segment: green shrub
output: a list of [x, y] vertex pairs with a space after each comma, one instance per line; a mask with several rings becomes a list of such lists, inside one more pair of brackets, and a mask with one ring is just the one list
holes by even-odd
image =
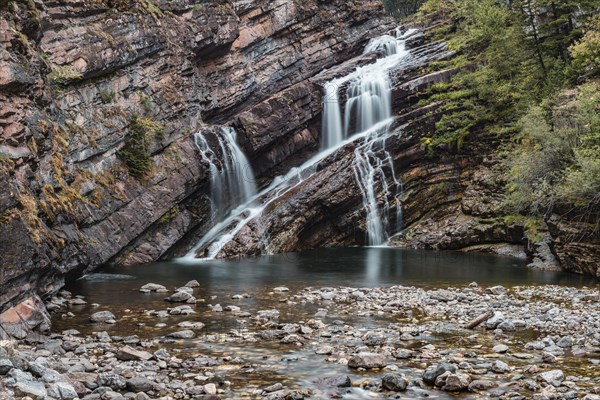
[[164, 125], [150, 118], [145, 118], [135, 115], [131, 119], [129, 127], [129, 132], [125, 138], [124, 146], [119, 150], [117, 154], [122, 161], [127, 165], [130, 175], [139, 179], [144, 177], [150, 170], [152, 166], [152, 157], [150, 151], [152, 144], [161, 139], [164, 133]]
[[516, 211], [538, 215], [548, 213], [556, 204], [579, 208], [599, 207], [600, 203], [600, 112], [600, 84], [590, 83], [581, 87], [575, 101], [571, 104], [552, 107], [548, 105], [531, 107], [526, 115], [520, 120], [521, 135], [518, 139], [520, 143], [516, 150], [509, 159], [510, 170], [507, 176], [509, 195], [506, 202]]
[[99, 94], [102, 102], [106, 104], [109, 103], [113, 102], [114, 99], [116, 94], [113, 91], [101, 89], [100, 91], [99, 89]]

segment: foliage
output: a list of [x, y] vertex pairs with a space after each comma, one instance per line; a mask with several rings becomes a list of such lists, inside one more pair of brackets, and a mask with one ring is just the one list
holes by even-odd
[[130, 175], [138, 179], [144, 177], [151, 168], [152, 164], [152, 157], [150, 151], [151, 146], [157, 140], [162, 138], [164, 131], [164, 126], [151, 118], [146, 118], [135, 115], [131, 119], [129, 127], [129, 133], [127, 134], [123, 148], [119, 150], [117, 154], [124, 162], [127, 165]]
[[[446, 16], [457, 29], [438, 29], [439, 38], [449, 42], [449, 47], [459, 54], [452, 59], [435, 64], [436, 68], [459, 68], [461, 71], [444, 91], [432, 90], [436, 101], [444, 102], [445, 117], [438, 124], [432, 143], [443, 143], [460, 140], [476, 129], [485, 128], [500, 132], [499, 126], [511, 129], [529, 105], [536, 104], [552, 95], [567, 83], [568, 70], [572, 75], [580, 71], [596, 70], [597, 65], [598, 47], [596, 18], [592, 18], [596, 5], [586, 0], [578, 2], [566, 1], [559, 5], [550, 0], [512, 0], [506, 3], [493, 0], [427, 0], [422, 6], [420, 12], [422, 19], [431, 14]], [[578, 28], [575, 21], [589, 21], [587, 31]]]
[[114, 99], [116, 94], [113, 91], [109, 90], [100, 89], [99, 92], [100, 97], [102, 102], [106, 104], [109, 103], [113, 102]]
[[[541, 215], [553, 209], [554, 205], [565, 205], [587, 210], [593, 207], [597, 210], [600, 205], [600, 84], [593, 82], [581, 87], [576, 98], [567, 104], [536, 106], [532, 106], [520, 122], [522, 134], [519, 138], [520, 145], [509, 159], [511, 167], [507, 177], [509, 193], [508, 203], [515, 211]], [[565, 100], [558, 99], [559, 104]]]
[[429, 68], [444, 69], [453, 67], [457, 70], [450, 82], [434, 85], [429, 89], [428, 98], [419, 104], [435, 102], [440, 105], [441, 117], [428, 137], [423, 138], [422, 142], [432, 154], [440, 147], [460, 150], [462, 143], [472, 132], [481, 131], [502, 135], [504, 140], [512, 140], [516, 149], [508, 160], [509, 204], [515, 211], [543, 215], [558, 204], [583, 209], [598, 207], [600, 194], [600, 156], [598, 84], [593, 81], [581, 87], [576, 99], [570, 102], [566, 112], [563, 98], [558, 95], [571, 85], [591, 80], [600, 74], [600, 20], [597, 0], [511, 0], [505, 3], [494, 0], [428, 0], [420, 7], [419, 16], [422, 21], [441, 18], [443, 22], [434, 28], [436, 39], [443, 40], [457, 53], [453, 58], [436, 63]]
[[573, 60], [569, 69], [570, 75], [576, 77], [588, 77], [600, 76], [600, 15], [589, 21], [588, 28], [583, 37], [568, 49]]
[[80, 72], [74, 70], [71, 65], [66, 65], [64, 66], [53, 66], [51, 71], [48, 75], [49, 80], [54, 83], [65, 84], [71, 81], [83, 78]]
[[179, 210], [176, 205], [164, 214], [157, 220], [157, 224], [160, 225], [164, 225], [168, 223], [174, 219], [178, 214]]

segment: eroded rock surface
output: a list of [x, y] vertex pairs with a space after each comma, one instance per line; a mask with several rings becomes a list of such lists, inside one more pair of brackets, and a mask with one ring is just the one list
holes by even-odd
[[47, 297], [62, 285], [62, 275], [74, 269], [89, 269], [111, 260], [127, 264], [154, 261], [190, 232], [188, 245], [211, 226], [207, 165], [199, 158], [191, 134], [202, 129], [216, 129], [219, 124], [233, 124], [240, 130], [239, 139], [262, 181], [306, 157], [317, 144], [321, 89], [309, 81], [315, 74], [361, 53], [365, 41], [392, 28], [379, 2], [310, 1], [206, 1], [200, 5], [190, 1], [50, 1], [0, 2], [0, 129], [0, 231], [1, 277], [0, 312], [34, 294]]

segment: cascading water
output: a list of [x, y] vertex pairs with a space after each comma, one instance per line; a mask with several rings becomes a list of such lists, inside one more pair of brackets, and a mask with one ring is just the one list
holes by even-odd
[[397, 38], [389, 35], [383, 35], [376, 38], [371, 39], [365, 48], [363, 53], [367, 53], [375, 51], [380, 51], [386, 56], [394, 55], [398, 53], [398, 42]]
[[351, 135], [351, 122], [353, 115], [355, 120], [354, 129], [357, 132], [364, 132], [376, 123], [391, 117], [391, 84], [387, 75], [379, 72], [381, 71], [373, 71], [368, 74], [361, 76], [350, 83], [347, 92], [347, 99], [345, 109], [345, 136]]
[[332, 82], [325, 85], [324, 91], [322, 121], [321, 149], [327, 149], [338, 145], [342, 142], [344, 135], [342, 128], [341, 116], [339, 102], [338, 89], [338, 85]]
[[198, 132], [194, 135], [194, 140], [203, 160], [209, 164], [212, 209], [214, 216], [221, 218], [224, 209], [222, 206], [226, 204], [239, 204], [245, 202], [256, 194], [255, 180], [249, 162], [236, 142], [236, 131], [230, 127], [223, 127], [214, 135], [218, 149], [211, 148], [205, 136]]
[[[385, 56], [374, 63], [358, 68], [347, 76], [330, 81], [324, 86], [324, 99], [321, 150], [299, 167], [293, 168], [285, 175], [275, 178], [270, 185], [258, 193], [247, 192], [239, 206], [234, 209], [219, 223], [212, 228], [182, 260], [213, 259], [251, 221], [258, 217], [271, 204], [317, 172], [319, 163], [333, 153], [351, 142], [361, 141], [355, 148], [353, 167], [357, 181], [362, 192], [364, 206], [367, 213], [367, 226], [368, 244], [373, 245], [383, 244], [391, 232], [389, 225], [390, 197], [396, 201], [396, 227], [400, 226], [401, 209], [398, 198], [401, 193], [401, 185], [394, 174], [392, 157], [385, 149], [386, 139], [390, 136], [391, 114], [391, 84], [388, 74], [390, 69], [410, 60], [409, 53], [404, 47], [404, 38], [411, 34], [412, 30], [397, 38], [387, 35], [371, 40], [364, 51], [381, 51]], [[233, 141], [236, 151], [228, 151], [234, 158], [234, 168], [247, 162], [237, 146], [233, 135]], [[348, 86], [344, 108], [344, 124], [342, 124], [339, 88]], [[205, 147], [198, 145], [203, 157], [207, 157]], [[378, 201], [380, 190], [385, 195]], [[211, 183], [214, 176], [211, 168]]]
[[[391, 84], [388, 74], [390, 68], [399, 64], [400, 60], [408, 55], [403, 38], [413, 31], [402, 35], [396, 33], [397, 38], [387, 35], [371, 39], [363, 52], [379, 51], [387, 55], [375, 63], [358, 69], [354, 73], [334, 81], [326, 86], [326, 97], [329, 101], [324, 109], [324, 122], [341, 112], [331, 109], [335, 106], [339, 107], [339, 93], [331, 93], [333, 87], [340, 87], [349, 80], [344, 111], [344, 126], [341, 136], [347, 138], [354, 132], [366, 132], [376, 124], [391, 118]], [[366, 213], [367, 240], [370, 245], [382, 245], [391, 233], [389, 225], [390, 196], [396, 203], [396, 221], [395, 232], [401, 229], [402, 210], [399, 198], [402, 192], [402, 186], [395, 176], [392, 158], [385, 148], [385, 143], [389, 132], [385, 128], [385, 132], [377, 131], [371, 133], [362, 144], [355, 149], [353, 167], [357, 181], [362, 192], [364, 206]], [[395, 187], [393, 196], [389, 186], [386, 170]], [[334, 134], [329, 126], [323, 131], [324, 135]], [[378, 201], [378, 186], [383, 194], [382, 200]], [[326, 138], [323, 143], [329, 143]], [[341, 135], [336, 133], [336, 137]]]

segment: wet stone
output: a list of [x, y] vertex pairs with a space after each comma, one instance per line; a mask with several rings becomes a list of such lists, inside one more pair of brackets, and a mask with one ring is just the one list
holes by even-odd
[[563, 372], [564, 371], [556, 369], [558, 370], [553, 370], [545, 372], [538, 374], [538, 379], [546, 383], [551, 384], [555, 386], [559, 386], [562, 381], [563, 381], [565, 377]]
[[351, 368], [362, 368], [366, 369], [381, 368], [385, 367], [387, 364], [386, 357], [383, 355], [375, 353], [360, 353], [353, 356], [348, 360], [348, 366]]
[[494, 382], [489, 380], [479, 379], [478, 380], [474, 380], [469, 384], [468, 389], [471, 391], [483, 391], [488, 390], [498, 385]]
[[449, 391], [453, 392], [466, 390], [471, 382], [471, 379], [469, 375], [464, 373], [451, 373], [446, 379], [445, 384], [443, 388], [445, 391]]
[[382, 381], [382, 385], [385, 389], [398, 392], [400, 391], [404, 391], [407, 389], [409, 381], [404, 375], [395, 373], [391, 373], [383, 376]]
[[168, 292], [168, 291], [165, 286], [158, 284], [153, 283], [149, 283], [144, 285], [140, 288], [140, 292], [157, 292], [159, 293], [164, 292]]
[[409, 359], [413, 357], [414, 353], [413, 351], [406, 349], [397, 349], [394, 354], [394, 357], [398, 359]]
[[352, 383], [350, 379], [347, 375], [336, 375], [332, 376], [324, 377], [318, 379], [315, 383], [320, 386], [329, 387], [351, 387]]
[[164, 299], [167, 301], [170, 302], [185, 302], [189, 300], [194, 297], [189, 293], [184, 291], [177, 291], [170, 296]]
[[502, 354], [507, 352], [509, 347], [503, 344], [499, 344], [499, 345], [494, 346], [492, 350], [496, 353]]
[[422, 377], [424, 382], [430, 385], [434, 385], [437, 378], [446, 372], [452, 372], [450, 373], [456, 372], [456, 366], [445, 362], [443, 362], [436, 365], [432, 365], [425, 370]]
[[116, 320], [116, 318], [114, 314], [113, 314], [109, 311], [101, 311], [95, 313], [90, 316], [90, 321], [93, 322], [99, 322], [110, 323], [111, 319], [112, 321]]
[[493, 372], [498, 373], [506, 373], [510, 372], [511, 369], [510, 369], [509, 365], [502, 361], [498, 360], [497, 360], [493, 363], [491, 368]]
[[191, 339], [195, 337], [195, 335], [194, 331], [190, 330], [184, 330], [175, 332], [169, 334], [168, 337], [179, 339]]
[[134, 392], [147, 392], [154, 389], [154, 383], [147, 378], [142, 376], [137, 376], [127, 380], [126, 385], [127, 390]]

